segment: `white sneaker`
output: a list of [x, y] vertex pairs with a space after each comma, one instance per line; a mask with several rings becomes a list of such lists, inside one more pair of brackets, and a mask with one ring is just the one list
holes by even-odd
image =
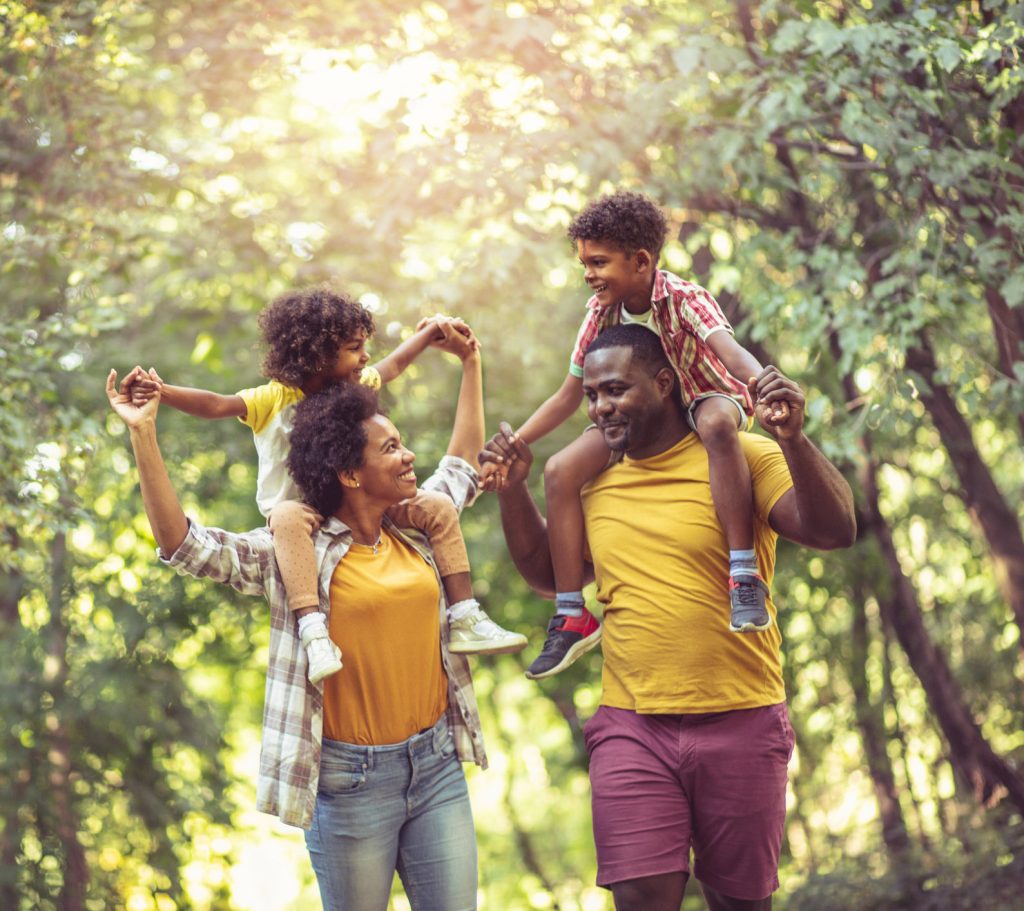
[[524, 635], [503, 629], [488, 617], [478, 605], [466, 615], [456, 620], [450, 620], [449, 651], [458, 654], [501, 654], [518, 652], [527, 646], [527, 640]]
[[305, 649], [308, 664], [307, 675], [310, 682], [314, 684], [335, 673], [342, 669], [341, 651], [335, 643], [327, 635], [326, 629], [315, 627], [302, 633], [302, 643]]

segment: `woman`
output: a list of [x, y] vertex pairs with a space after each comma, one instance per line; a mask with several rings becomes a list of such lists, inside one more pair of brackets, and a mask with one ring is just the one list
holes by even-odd
[[[448, 652], [444, 596], [426, 538], [392, 524], [387, 509], [416, 492], [413, 458], [392, 423], [379, 411], [375, 392], [345, 383], [303, 401], [296, 413], [290, 470], [312, 505], [328, 517], [315, 537], [329, 629], [345, 641], [344, 670], [318, 685], [306, 680], [304, 653], [287, 606], [268, 531], [264, 527], [241, 535], [203, 527], [185, 517], [161, 457], [156, 433], [157, 397], [139, 408], [131, 403], [131, 385], [144, 372], [137, 366], [118, 387], [114, 370], [107, 378], [107, 394], [113, 408], [129, 428], [144, 503], [162, 558], [180, 573], [222, 581], [245, 593], [265, 595], [271, 606], [271, 659], [267, 676], [257, 807], [305, 830], [307, 845], [326, 911], [385, 911], [395, 870], [415, 911], [456, 911], [476, 908], [477, 865], [473, 823], [461, 760], [487, 766], [479, 720], [466, 658]], [[471, 501], [476, 491], [475, 457], [482, 447], [483, 421], [479, 353], [465, 355], [463, 381], [449, 453], [425, 485], [450, 496], [459, 508]]]

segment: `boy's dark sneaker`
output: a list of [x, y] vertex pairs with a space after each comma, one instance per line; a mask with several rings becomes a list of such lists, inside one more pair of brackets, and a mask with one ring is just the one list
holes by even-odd
[[602, 633], [601, 623], [586, 608], [580, 617], [555, 615], [548, 625], [547, 637], [540, 653], [524, 674], [531, 679], [542, 679], [556, 674], [568, 667], [580, 657], [599, 644]]
[[762, 631], [770, 627], [772, 621], [766, 607], [766, 597], [769, 591], [768, 586], [755, 570], [735, 572], [729, 579], [729, 591], [731, 606], [730, 630], [734, 632], [747, 632]]

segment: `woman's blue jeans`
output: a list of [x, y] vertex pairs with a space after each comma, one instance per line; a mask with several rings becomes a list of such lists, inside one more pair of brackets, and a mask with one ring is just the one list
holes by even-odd
[[325, 911], [386, 911], [396, 869], [414, 911], [472, 911], [476, 908], [477, 864], [475, 833], [465, 777], [443, 714], [435, 726], [396, 745], [362, 746], [324, 739], [322, 752], [319, 785], [313, 824], [305, 838]]

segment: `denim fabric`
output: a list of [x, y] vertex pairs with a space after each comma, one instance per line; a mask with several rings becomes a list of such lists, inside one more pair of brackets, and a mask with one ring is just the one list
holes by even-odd
[[397, 870], [414, 911], [473, 911], [476, 907], [477, 875], [476, 841], [466, 782], [444, 715], [432, 728], [395, 745], [361, 746], [324, 739], [314, 820], [305, 838], [325, 911], [386, 911], [394, 874]]

